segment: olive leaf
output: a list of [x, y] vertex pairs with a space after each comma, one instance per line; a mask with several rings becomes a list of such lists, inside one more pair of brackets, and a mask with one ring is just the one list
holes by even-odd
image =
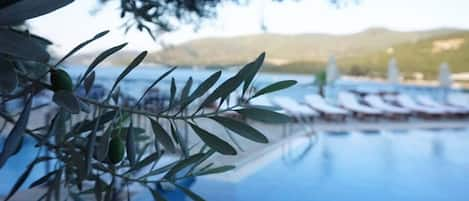
[[49, 189], [53, 190], [54, 193], [55, 191], [54, 196], [55, 200], [62, 200], [60, 199], [61, 195], [61, 189], [62, 185], [61, 184], [61, 180], [63, 169], [59, 169], [61, 170], [59, 172], [55, 174], [54, 180], [52, 181], [52, 185]]
[[118, 45], [108, 49], [99, 54], [92, 62], [88, 67], [83, 76], [81, 80], [77, 83], [76, 87], [80, 86], [80, 85], [84, 80], [97, 66], [99, 64], [107, 58], [113, 54], [117, 52], [127, 45], [127, 43], [123, 43], [123, 44]]
[[235, 111], [248, 118], [259, 121], [267, 123], [271, 123], [278, 124], [287, 123], [291, 121], [290, 117], [284, 114], [260, 107], [251, 106], [251, 107], [244, 108], [236, 110]]
[[78, 100], [72, 92], [64, 90], [62, 90], [54, 93], [53, 97], [53, 101], [59, 106], [72, 113], [73, 114], [78, 114], [80, 111], [80, 104]]
[[200, 168], [198, 172], [203, 172], [207, 170], [214, 165], [213, 161], [212, 163], [210, 163], [206, 165], [201, 168]]
[[244, 94], [249, 87], [256, 74], [258, 73], [263, 64], [265, 57], [265, 52], [262, 52], [256, 59], [256, 60], [244, 66], [238, 73], [239, 75], [244, 77], [243, 94]]
[[173, 67], [167, 71], [157, 78], [145, 91], [141, 96], [138, 101], [137, 101], [135, 105], [139, 105], [139, 104], [143, 99], [148, 92], [157, 84], [172, 72], [178, 67]]
[[157, 152], [151, 154], [135, 164], [135, 165], [126, 172], [127, 173], [133, 172], [142, 168], [148, 165], [153, 162], [157, 163], [161, 156], [161, 152], [160, 154], [157, 150]]
[[268, 143], [268, 139], [260, 132], [254, 128], [245, 123], [242, 122], [231, 118], [219, 116], [214, 116], [209, 118], [217, 122], [232, 131], [240, 135], [241, 136], [253, 141], [261, 143]]
[[189, 124], [197, 135], [199, 136], [201, 140], [211, 148], [220, 153], [226, 155], [236, 155], [237, 153], [235, 149], [228, 143], [224, 141], [218, 137], [214, 135], [192, 123], [189, 123]]
[[57, 66], [60, 64], [69, 57], [87, 45], [92, 42], [106, 35], [106, 34], [110, 32], [108, 30], [101, 32], [97, 34], [92, 38], [88, 40], [81, 43], [75, 47], [63, 57], [54, 65]]
[[280, 81], [267, 86], [263, 88], [257, 92], [255, 94], [252, 98], [265, 94], [270, 93], [284, 89], [288, 88], [296, 84], [298, 82], [294, 80], [286, 80], [284, 81]]
[[104, 201], [110, 201], [114, 200], [114, 192], [113, 192], [114, 190], [112, 186], [112, 183], [111, 186], [107, 187], [105, 193], [104, 197]]
[[174, 78], [171, 79], [170, 92], [170, 96], [168, 110], [172, 108], [174, 101], [176, 93], [177, 88], [176, 87], [176, 83]]
[[194, 170], [200, 166], [198, 165], [200, 165], [205, 161], [215, 154], [217, 152], [214, 150], [209, 148], [208, 151], [205, 152], [205, 147], [208, 147], [204, 145], [199, 152], [200, 153], [204, 153], [204, 156], [198, 161], [193, 164], [191, 168], [187, 173], [194, 174]]
[[117, 86], [122, 79], [126, 76], [136, 67], [143, 61], [147, 54], [147, 51], [143, 51], [135, 58], [134, 59], [124, 70], [117, 78], [110, 90], [109, 95], [110, 96]]
[[26, 180], [30, 174], [36, 164], [41, 162], [46, 161], [52, 159], [49, 157], [39, 157], [41, 158], [37, 158], [31, 162], [23, 173], [17, 180], [12, 188], [8, 194], [5, 200], [6, 201], [7, 201], [16, 193]]
[[155, 135], [155, 143], [156, 143], [160, 142], [166, 149], [168, 151], [172, 153], [176, 152], [175, 151], [175, 147], [173, 142], [170, 136], [166, 131], [160, 124], [158, 121], [154, 120], [151, 118], [149, 118], [151, 122], [154, 135]]
[[161, 174], [166, 173], [177, 164], [180, 160], [176, 161], [175, 161], [171, 163], [170, 163], [158, 168], [151, 171], [147, 173], [143, 176], [140, 178], [145, 178], [151, 176], [153, 176]]
[[82, 180], [86, 178], [91, 172], [91, 166], [93, 158], [93, 155], [95, 151], [96, 147], [96, 133], [98, 128], [99, 120], [96, 124], [95, 130], [94, 128], [93, 130], [88, 137], [88, 141], [86, 144], [85, 167], [84, 165], [84, 169], [85, 168], [82, 173], [82, 174], [79, 175], [79, 180]]
[[152, 196], [155, 201], [167, 201], [167, 199], [162, 196], [158, 190], [153, 189], [149, 187], [148, 188], [149, 192], [150, 191]]
[[133, 124], [131, 129], [129, 124], [129, 127], [124, 127], [116, 128], [112, 130], [113, 136], [118, 135], [123, 139], [127, 139], [127, 134], [131, 131], [135, 141], [146, 140], [150, 138], [150, 136], [146, 135], [141, 135], [144, 134], [146, 130], [142, 128], [134, 127]]
[[18, 71], [16, 72], [21, 72], [21, 73], [26, 75], [31, 79], [40, 79], [50, 71], [50, 66], [44, 63], [41, 63], [33, 61], [28, 61], [18, 58], [17, 59], [17, 60], [21, 60], [21, 62], [15, 62], [15, 66], [16, 66]]
[[228, 95], [238, 88], [243, 81], [243, 77], [235, 75], [225, 81], [214, 90], [204, 101], [200, 106], [198, 110], [199, 110], [204, 107], [207, 106], [215, 101], [220, 98], [220, 105]]
[[65, 6], [73, 2], [73, 0], [43, 0], [39, 1], [35, 0], [20, 0], [22, 1], [17, 1], [13, 4], [1, 9], [0, 16], [0, 25], [15, 25], [19, 24], [28, 19], [43, 15]]
[[[96, 124], [98, 120], [98, 118], [94, 118], [93, 120], [88, 120], [86, 119], [82, 121], [77, 123], [74, 125], [72, 130], [76, 133], [81, 133], [89, 131], [93, 129]], [[102, 115], [101, 113], [99, 124], [99, 128], [100, 128], [106, 123], [114, 119], [117, 114], [117, 111], [113, 110], [105, 112]]]
[[197, 153], [183, 160], [178, 161], [172, 168], [170, 168], [163, 178], [169, 179], [173, 179], [176, 174], [180, 171], [188, 167], [193, 164], [194, 164], [203, 159], [205, 154], [201, 153]]
[[189, 78], [186, 82], [181, 92], [180, 102], [183, 102], [189, 95], [189, 93], [191, 89], [193, 81], [192, 77], [189, 77]]
[[32, 100], [32, 96], [30, 96], [27, 100], [24, 108], [19, 118], [7, 137], [3, 146], [3, 149], [0, 155], [0, 168], [2, 168], [10, 156], [15, 153], [22, 140], [30, 115]]
[[3, 59], [0, 59], [0, 76], [1, 74], [0, 78], [0, 94], [7, 94], [13, 91], [16, 87], [18, 83], [18, 78], [15, 69], [14, 65], [10, 62]]
[[[49, 55], [43, 46], [38, 43], [32, 38], [26, 34], [2, 28], [0, 28], [0, 53], [12, 56], [18, 58], [26, 60], [36, 61], [43, 62], [47, 62], [49, 59]], [[4, 13], [2, 8], [0, 15]], [[2, 19], [0, 16], [0, 20]]]
[[89, 104], [79, 99], [78, 98], [80, 109], [81, 111], [85, 113], [90, 113], [91, 109]]
[[93, 71], [89, 76], [85, 78], [84, 83], [85, 94], [86, 94], [87, 96], [90, 91], [95, 81], [95, 71]]
[[173, 182], [173, 184], [184, 192], [184, 194], [185, 194], [190, 197], [193, 201], [205, 201], [204, 199], [190, 190], [182, 186], [177, 184], [178, 183]]
[[133, 121], [131, 121], [129, 127], [129, 129], [127, 129], [126, 138], [126, 145], [127, 157], [129, 161], [131, 166], [135, 165], [136, 155], [136, 148], [135, 137], [133, 131]]
[[193, 101], [198, 98], [202, 96], [204, 94], [217, 82], [220, 77], [222, 73], [221, 71], [217, 71], [210, 76], [197, 87], [186, 100], [181, 100], [181, 106], [180, 110], [182, 110]]
[[94, 192], [96, 200], [97, 201], [101, 201], [103, 198], [102, 194], [104, 190], [107, 186], [105, 182], [104, 182], [97, 176], [95, 180]]
[[187, 148], [186, 142], [185, 140], [181, 138], [181, 134], [180, 133], [176, 127], [176, 126], [172, 124], [174, 123], [170, 123], [171, 135], [172, 133], [173, 138], [174, 138], [176, 143], [180, 145], [181, 150], [184, 157], [187, 157], [189, 154]]
[[51, 177], [58, 173], [61, 170], [55, 170], [51, 172], [50, 172], [36, 180], [30, 184], [29, 188], [33, 188], [40, 185], [44, 184], [49, 181]]
[[208, 169], [195, 173], [194, 176], [200, 176], [212, 174], [217, 174], [226, 172], [235, 169], [235, 166], [229, 165], [225, 165], [227, 166], [222, 166], [209, 169]]
[[140, 161], [143, 157], [147, 151], [150, 147], [152, 143], [151, 142], [150, 142], [143, 143], [143, 146], [137, 146], [137, 154], [136, 161]]
[[111, 97], [115, 104], [118, 104], [119, 103], [120, 93], [120, 87], [118, 87], [113, 91], [115, 92], [111, 94]]
[[93, 154], [94, 154], [96, 146], [96, 142], [97, 134], [99, 128], [100, 122], [102, 115], [102, 110], [98, 108], [98, 112], [97, 113], [98, 115], [97, 120], [93, 129], [88, 137], [88, 140], [86, 146], [85, 164], [85, 168], [83, 171], [84, 174], [79, 175], [79, 179], [81, 180], [86, 178], [91, 172]]
[[[56, 144], [60, 144], [64, 141], [66, 130], [66, 122], [67, 118], [71, 114], [63, 110], [59, 110], [59, 111], [56, 116], [56, 117], [53, 122], [52, 127], [49, 134], [47, 135], [54, 136], [55, 136], [55, 142]], [[46, 140], [47, 140], [47, 138], [43, 139]]]
[[[96, 148], [97, 152], [97, 158], [99, 161], [103, 161], [106, 159], [109, 149], [109, 144], [111, 140], [111, 137], [113, 132], [111, 127], [112, 126], [108, 127], [100, 137], [99, 144], [97, 145], [100, 145]], [[104, 120], [102, 117], [102, 121]]]
[[207, 92], [218, 80], [220, 77], [222, 73], [221, 71], [217, 71], [210, 76], [198, 86], [190, 96], [189, 100], [187, 101], [191, 101], [201, 96]]

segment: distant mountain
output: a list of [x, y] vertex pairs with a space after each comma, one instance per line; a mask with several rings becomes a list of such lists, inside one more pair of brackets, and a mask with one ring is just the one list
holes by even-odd
[[150, 58], [153, 62], [183, 65], [219, 65], [242, 64], [253, 59], [261, 52], [266, 51], [268, 56], [266, 61], [275, 66], [279, 66], [301, 62], [325, 62], [330, 55], [334, 55], [338, 58], [353, 57], [372, 53], [378, 51], [382, 51], [401, 43], [413, 43], [436, 36], [442, 36], [463, 31], [456, 29], [441, 29], [425, 31], [407, 32], [402, 32], [394, 31], [382, 28], [373, 28], [358, 33], [346, 35], [316, 34], [287, 35], [277, 34], [262, 34], [221, 38], [207, 38], [190, 41], [173, 47], [167, 48], [161, 51], [152, 53]]
[[[416, 72], [422, 72], [434, 77], [440, 62], [447, 61], [451, 65], [451, 69], [455, 72], [469, 71], [469, 31], [458, 29], [438, 29], [422, 31], [404, 32], [394, 31], [382, 28], [373, 28], [361, 32], [347, 35], [313, 34], [288, 35], [276, 34], [261, 34], [231, 37], [207, 38], [189, 41], [181, 44], [169, 47], [157, 52], [151, 52], [144, 61], [151, 63], [167, 64], [183, 66], [199, 66], [216, 67], [240, 64], [244, 64], [253, 59], [260, 53], [264, 51], [267, 53], [266, 64], [263, 70], [268, 71], [282, 72], [313, 73], [323, 69], [330, 54], [336, 57], [342, 71], [346, 73], [358, 75], [373, 75], [384, 76], [389, 58], [396, 57], [402, 72], [409, 74]], [[112, 56], [108, 61], [109, 65], [127, 65], [139, 52], [124, 51]], [[97, 55], [97, 53], [82, 55], [77, 55], [68, 62], [72, 63], [89, 64]]]

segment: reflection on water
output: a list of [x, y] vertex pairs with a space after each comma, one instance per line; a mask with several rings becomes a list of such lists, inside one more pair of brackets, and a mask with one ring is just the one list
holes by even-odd
[[329, 131], [325, 132], [326, 135], [339, 136], [345, 136], [349, 134], [349, 132], [343, 131]]
[[380, 134], [380, 131], [379, 130], [371, 129], [365, 129], [367, 130], [362, 130], [361, 133], [371, 135], [375, 135]]
[[397, 129], [394, 129], [387, 131], [393, 134], [407, 134], [408, 132], [408, 130]]
[[[322, 150], [320, 160], [319, 162], [322, 164], [320, 168], [321, 172], [320, 176], [318, 179], [318, 180], [323, 182], [332, 174], [333, 168], [333, 164], [332, 166], [334, 156], [329, 147], [328, 138], [330, 137], [324, 136], [326, 137], [322, 138]], [[345, 135], [330, 135], [334, 137], [343, 136], [347, 136]]]
[[438, 136], [434, 136], [432, 140], [432, 154], [434, 158], [434, 159], [439, 160], [443, 160], [444, 158], [444, 145], [442, 140], [438, 138], [440, 137]]
[[296, 146], [290, 142], [286, 143], [282, 148], [282, 161], [288, 166], [293, 166], [302, 161], [309, 153], [316, 144], [318, 140], [318, 136], [314, 134], [307, 138], [307, 143], [303, 145], [303, 144], [299, 146]]

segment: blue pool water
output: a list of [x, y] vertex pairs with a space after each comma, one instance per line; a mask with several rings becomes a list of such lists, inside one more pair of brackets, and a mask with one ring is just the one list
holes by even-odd
[[[375, 133], [367, 132], [357, 132], [333, 134], [320, 133], [316, 136], [311, 138], [302, 138], [295, 140], [295, 145], [288, 143], [273, 150], [262, 158], [251, 162], [249, 166], [253, 171], [247, 175], [233, 173], [212, 177], [200, 177], [189, 187], [208, 200], [241, 201], [252, 200], [275, 201], [347, 201], [351, 200], [372, 201], [391, 201], [395, 200], [404, 201], [465, 201], [469, 200], [468, 188], [469, 184], [469, 129], [461, 129], [420, 130], [406, 131], [384, 131]], [[37, 149], [33, 148], [31, 141], [26, 141], [23, 150], [8, 161], [7, 166], [0, 170], [0, 194], [5, 195], [26, 167], [28, 162], [34, 158]], [[34, 170], [25, 185], [44, 174], [44, 166], [40, 166]], [[191, 200], [179, 192], [165, 193], [169, 200]], [[141, 193], [136, 200], [151, 200], [149, 193]], [[258, 166], [259, 161], [265, 161]]]
[[[464, 129], [422, 130], [409, 131], [381, 132], [374, 134], [366, 134], [358, 132], [342, 135], [319, 134], [318, 139], [312, 139], [313, 145], [308, 147], [308, 141], [297, 147], [279, 147], [279, 154], [276, 159], [257, 169], [253, 174], [238, 178], [239, 181], [222, 181], [208, 177], [204, 178], [198, 178], [190, 188], [208, 200], [241, 201], [255, 200], [270, 201], [348, 201], [352, 200], [371, 201], [465, 201], [469, 200], [469, 129]], [[165, 195], [171, 200], [191, 200], [176, 192]], [[146, 195], [142, 195], [142, 200], [147, 200]]]
[[[39, 149], [34, 146], [35, 141], [30, 138], [24, 138], [24, 139], [21, 151], [15, 155], [9, 158], [5, 166], [0, 169], [0, 177], [1, 175], [0, 183], [0, 196], [3, 196], [7, 194], [15, 183], [17, 178], [19, 178], [23, 172], [27, 169], [28, 164], [33, 161], [36, 156]], [[28, 187], [32, 182], [38, 179], [45, 174], [46, 167], [44, 163], [38, 163], [33, 170], [24, 184], [24, 187]], [[3, 149], [4, 139], [0, 139], [0, 148]]]

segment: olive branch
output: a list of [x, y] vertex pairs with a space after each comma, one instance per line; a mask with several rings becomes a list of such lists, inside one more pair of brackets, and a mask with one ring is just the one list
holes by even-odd
[[[0, 157], [0, 167], [4, 166], [10, 157], [16, 154], [21, 148], [23, 138], [30, 136], [35, 140], [38, 153], [8, 194], [7, 200], [13, 196], [24, 183], [35, 166], [41, 163], [48, 162], [53, 164], [53, 168], [42, 177], [33, 182], [30, 187], [46, 186], [47, 190], [40, 199], [60, 199], [63, 190], [72, 199], [79, 200], [86, 196], [92, 196], [97, 200], [116, 200], [130, 184], [138, 184], [148, 189], [156, 200], [166, 200], [158, 186], [169, 185], [179, 189], [194, 200], [202, 200], [202, 198], [179, 184], [179, 180], [210, 174], [222, 173], [233, 169], [231, 165], [216, 166], [207, 162], [215, 153], [226, 155], [236, 155], [237, 151], [231, 144], [200, 124], [199, 121], [209, 121], [213, 124], [218, 124], [244, 138], [259, 143], [268, 143], [268, 138], [259, 131], [242, 120], [226, 116], [227, 112], [236, 112], [242, 119], [247, 118], [268, 123], [286, 123], [290, 118], [270, 108], [248, 104], [250, 100], [258, 96], [284, 89], [297, 83], [291, 80], [276, 82], [254, 93], [250, 93], [254, 78], [263, 64], [265, 52], [243, 67], [234, 75], [223, 81], [220, 79], [222, 71], [215, 72], [197, 86], [193, 88], [193, 79], [189, 78], [182, 89], [177, 89], [174, 78], [171, 82], [169, 105], [157, 112], [141, 110], [139, 106], [144, 97], [163, 80], [168, 78], [177, 67], [170, 68], [151, 83], [134, 105], [124, 106], [119, 104], [120, 99], [119, 84], [129, 73], [143, 62], [148, 52], [144, 51], [136, 56], [117, 78], [108, 93], [102, 101], [85, 97], [92, 90], [96, 78], [95, 69], [107, 58], [125, 47], [126, 43], [109, 48], [98, 55], [74, 85], [69, 75], [60, 68], [66, 59], [90, 43], [106, 35], [109, 31], [104, 31], [75, 47], [54, 65], [38, 62], [26, 62], [13, 57], [0, 58], [7, 65], [12, 76], [1, 78], [18, 86], [7, 88], [3, 86], [2, 104], [18, 98], [24, 98], [25, 104], [18, 118], [7, 112], [0, 112], [0, 117], [13, 126], [6, 139]], [[49, 124], [32, 129], [28, 129], [28, 118], [34, 115], [32, 104], [36, 94], [43, 90], [54, 91], [53, 101], [60, 107]], [[189, 127], [201, 141], [200, 150], [195, 150], [196, 145], [186, 143], [179, 129], [184, 126]], [[151, 124], [151, 132], [134, 125], [133, 115], [143, 115]], [[222, 107], [230, 95], [237, 90], [241, 91], [242, 102], [231, 106]], [[178, 159], [166, 164], [161, 164], [160, 159], [169, 154], [177, 155]], [[72, 122], [72, 116], [87, 113], [92, 118], [86, 118], [78, 122]], [[74, 93], [81, 87], [85, 88], [85, 96], [81, 96]], [[205, 109], [215, 104], [215, 109]], [[32, 68], [39, 68], [32, 73]], [[47, 154], [40, 154], [45, 150]]]

